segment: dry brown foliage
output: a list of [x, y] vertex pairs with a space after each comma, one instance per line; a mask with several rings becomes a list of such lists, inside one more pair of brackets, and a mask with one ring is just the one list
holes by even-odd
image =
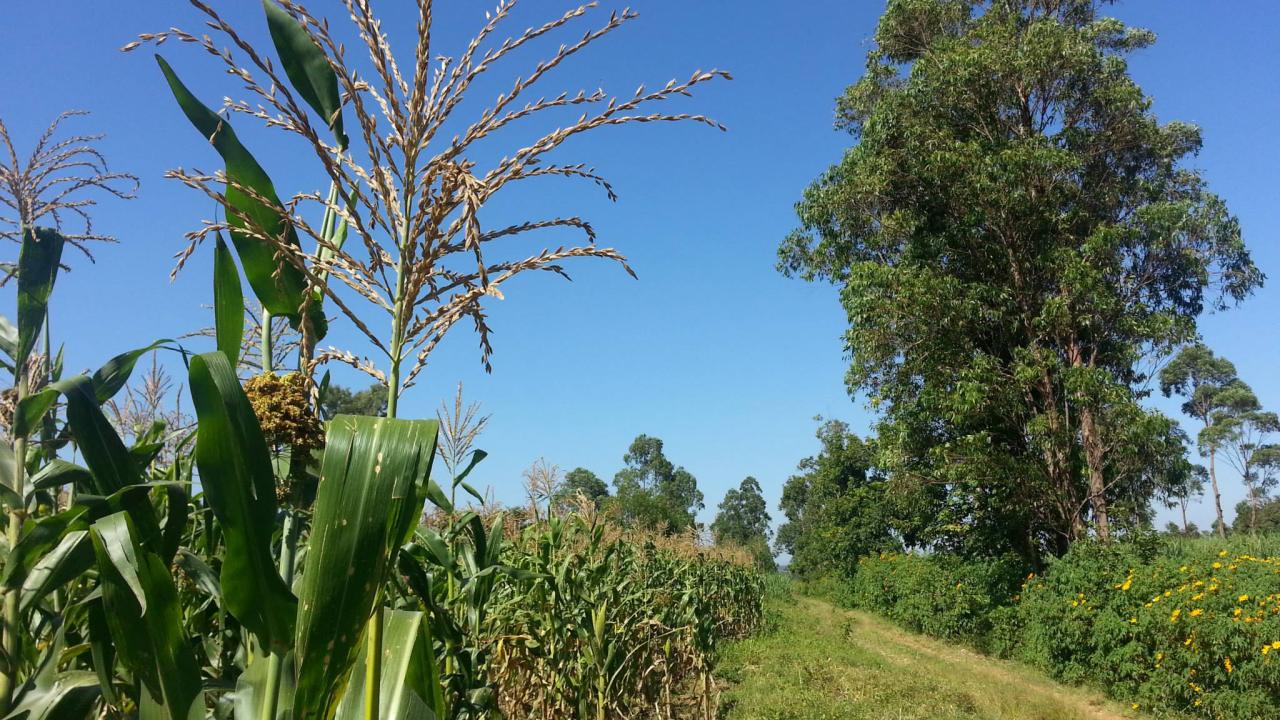
[[[115, 242], [115, 238], [95, 231], [89, 210], [98, 202], [85, 191], [97, 191], [122, 199], [134, 198], [139, 180], [131, 174], [111, 171], [104, 156], [95, 145], [104, 135], [74, 135], [58, 138], [60, 125], [70, 118], [87, 115], [84, 111], [67, 111], [58, 115], [37, 140], [29, 157], [24, 161], [20, 160], [8, 128], [0, 119], [0, 147], [5, 151], [0, 157], [0, 206], [8, 208], [12, 215], [0, 214], [0, 238], [19, 243], [24, 229], [44, 225], [54, 227], [71, 244], [92, 261], [93, 257], [89, 245], [95, 242]], [[79, 231], [74, 233], [66, 223], [73, 217], [79, 220]]]
[[[609, 182], [585, 164], [550, 162], [548, 156], [570, 138], [605, 127], [639, 123], [692, 121], [723, 129], [704, 114], [653, 111], [652, 105], [690, 94], [695, 87], [729, 74], [713, 68], [651, 90], [642, 86], [629, 96], [611, 96], [601, 89], [533, 95], [552, 71], [638, 16], [628, 8], [616, 12], [547, 55], [474, 116], [461, 117], [464, 97], [482, 75], [520, 48], [551, 37], [592, 15], [598, 5], [593, 1], [498, 41], [499, 34], [518, 2], [502, 0], [458, 56], [441, 56], [433, 41], [433, 0], [417, 0], [416, 45], [407, 57], [396, 54], [369, 0], [341, 0], [351, 23], [341, 33], [297, 0], [280, 0], [280, 5], [306, 29], [336, 74], [353, 145], [348, 149], [321, 136], [329, 120], [316, 125], [275, 64], [251, 45], [217, 10], [200, 0], [189, 0], [205, 17], [209, 35], [177, 29], [145, 34], [124, 49], [171, 40], [193, 44], [219, 60], [248, 94], [248, 99], [224, 99], [223, 111], [249, 116], [304, 140], [338, 192], [303, 192], [284, 201], [284, 208], [300, 235], [314, 240], [314, 250], [304, 250], [251, 226], [245, 232], [275, 246], [279, 257], [302, 270], [387, 360], [388, 373], [349, 351], [332, 348], [319, 351], [315, 362], [339, 361], [353, 365], [400, 390], [411, 385], [447, 331], [461, 320], [470, 320], [478, 334], [482, 361], [489, 369], [492, 346], [482, 300], [502, 297], [501, 284], [531, 269], [565, 275], [563, 261], [581, 257], [607, 258], [629, 268], [618, 250], [595, 245], [596, 233], [588, 221], [573, 214], [535, 218], [497, 228], [481, 223], [481, 209], [503, 189], [535, 177], [587, 179], [615, 198]], [[469, 155], [478, 143], [547, 110], [582, 107], [578, 119], [532, 139], [483, 168]], [[511, 255], [512, 237], [552, 228], [579, 230], [585, 243]], [[354, 237], [339, 246], [303, 216], [304, 205], [332, 210]], [[168, 174], [220, 201], [228, 180], [224, 174], [176, 169]], [[225, 222], [210, 221], [194, 233], [178, 264], [209, 234], [230, 229]], [[370, 309], [391, 323], [389, 335], [375, 331]], [[440, 134], [446, 126], [462, 128], [450, 138]], [[347, 52], [348, 42], [359, 51], [360, 60]]]

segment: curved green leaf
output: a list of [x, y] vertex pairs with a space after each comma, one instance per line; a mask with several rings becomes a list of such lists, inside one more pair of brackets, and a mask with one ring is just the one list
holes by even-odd
[[[291, 263], [277, 261], [277, 251], [271, 244], [245, 233], [244, 228], [255, 226], [285, 244], [300, 248], [295, 228], [282, 211], [282, 204], [271, 180], [263, 168], [239, 140], [230, 124], [199, 101], [181, 81], [163, 57], [156, 55], [156, 59], [180, 107], [188, 119], [213, 146], [225, 162], [228, 182], [225, 195], [232, 241], [241, 260], [246, 278], [262, 306], [273, 314], [290, 318], [295, 327], [299, 327], [307, 283], [303, 273]], [[326, 325], [322, 311], [313, 304], [308, 320], [313, 326], [312, 336], [317, 340], [325, 335]], [[249, 188], [256, 196], [252, 196], [241, 188]]]
[[28, 437], [40, 423], [56, 401], [58, 394], [56, 390], [47, 387], [37, 392], [28, 395], [18, 402], [13, 419], [13, 436], [18, 437]]
[[90, 378], [81, 375], [52, 384], [50, 388], [62, 393], [67, 402], [67, 420], [76, 443], [93, 477], [93, 489], [98, 495], [109, 495], [127, 486], [142, 483], [142, 477], [136, 464], [128, 449], [101, 410], [94, 384]]
[[429, 477], [439, 423], [433, 422], [339, 415], [330, 422], [315, 505], [311, 536], [299, 594], [300, 608], [297, 631], [298, 678], [294, 717], [298, 719], [330, 717], [357, 656], [366, 625], [373, 614], [376, 599], [390, 562], [409, 526], [419, 518], [423, 504], [415, 489]]
[[79, 484], [84, 488], [92, 487], [92, 474], [88, 469], [67, 461], [55, 458], [31, 477], [31, 484], [36, 489], [47, 489], [72, 484]]
[[90, 531], [101, 580], [102, 598], [107, 623], [120, 660], [141, 682], [148, 697], [143, 699], [159, 706], [167, 717], [176, 720], [204, 717], [200, 670], [182, 627], [182, 612], [171, 575], [160, 557], [138, 544], [129, 515], [116, 512], [95, 522]]
[[[142, 529], [141, 540], [149, 544], [157, 542], [160, 532], [149, 497], [153, 485], [132, 485], [107, 498], [81, 494], [71, 508], [39, 519], [28, 524], [25, 534], [8, 555], [0, 581], [0, 586], [9, 591], [22, 590], [24, 606], [39, 602], [45, 593], [78, 576], [93, 565], [93, 554], [87, 542], [82, 540], [60, 550], [69, 535], [87, 530], [92, 523], [106, 515], [123, 511], [131, 516], [135, 525]], [[38, 566], [55, 561], [45, 559], [51, 554], [60, 555], [56, 562], [56, 567], [45, 565], [44, 573], [56, 573], [55, 577], [36, 579], [30, 577]]]
[[244, 299], [239, 273], [231, 253], [221, 235], [217, 235], [214, 260], [214, 302], [215, 332], [217, 348], [227, 356], [233, 369], [238, 364], [244, 333]]
[[24, 690], [17, 705], [5, 716], [5, 720], [78, 720], [94, 716], [94, 707], [101, 693], [97, 675], [93, 672], [73, 670], [54, 674], [51, 678]]
[[264, 647], [287, 648], [293, 633], [298, 603], [279, 575], [272, 558], [271, 541], [276, 519], [275, 481], [270, 454], [253, 411], [226, 356], [220, 352], [201, 354], [192, 359], [189, 372], [191, 393], [198, 420], [195, 455], [204, 496], [221, 526], [227, 550], [219, 577], [225, 606], [232, 615], [256, 636]]
[[273, 0], [262, 0], [270, 33], [282, 65], [291, 84], [307, 103], [324, 121], [334, 134], [340, 149], [346, 149], [349, 140], [344, 132], [337, 78], [322, 49], [299, 23]]
[[168, 339], [158, 340], [147, 346], [122, 353], [114, 357], [96, 371], [92, 377], [95, 393], [99, 404], [104, 403], [116, 395], [127, 382], [136, 365], [137, 360], [146, 353], [154, 350], [172, 341]]
[[[431, 710], [430, 699], [440, 693], [440, 685], [425, 614], [417, 611], [391, 610], [384, 613], [383, 622], [383, 660], [379, 690], [379, 711], [376, 717], [382, 720], [435, 720], [436, 714]], [[359, 655], [349, 683], [334, 717], [338, 720], [361, 720], [366, 717], [364, 700], [366, 651], [366, 646]]]
[[18, 343], [14, 362], [17, 369], [26, 363], [42, 329], [47, 312], [48, 301], [54, 285], [65, 243], [64, 237], [55, 230], [48, 228], [26, 229], [19, 254], [18, 295], [17, 301]]

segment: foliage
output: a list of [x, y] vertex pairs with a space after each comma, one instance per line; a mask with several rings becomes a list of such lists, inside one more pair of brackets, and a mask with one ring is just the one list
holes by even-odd
[[1026, 575], [1019, 586], [1017, 561], [963, 562], [951, 557], [890, 554], [864, 559], [853, 579], [850, 598], [854, 605], [877, 612], [904, 626], [940, 637], [963, 639], [988, 651], [1029, 663], [1066, 682], [1094, 685], [1141, 709], [1207, 718], [1266, 717], [1280, 688], [1280, 676], [1274, 668], [1280, 653], [1280, 595], [1276, 591], [1280, 567], [1280, 546], [1275, 537], [1230, 541], [1170, 539], [1151, 535], [1124, 543], [1077, 543], [1064, 557], [1051, 563], [1045, 572]]
[[790, 571], [805, 577], [833, 574], [837, 576], [849, 576], [860, 557], [900, 547], [900, 542], [891, 532], [894, 514], [889, 505], [886, 482], [871, 470], [871, 448], [850, 431], [845, 423], [833, 420], [821, 424], [817, 432], [821, 448], [818, 454], [800, 461], [798, 474], [791, 477], [784, 485], [780, 507], [786, 519], [778, 531], [776, 541], [778, 549], [791, 555]]
[[771, 531], [769, 527], [770, 518], [759, 482], [753, 477], [746, 477], [737, 488], [729, 489], [719, 506], [717, 514], [710, 528], [716, 544], [734, 544], [752, 552], [761, 568], [770, 571], [776, 567], [769, 545]]
[[[90, 136], [55, 140], [56, 121], [22, 167], [2, 124], [0, 136], [11, 157], [0, 162], [0, 202], [17, 213], [0, 224], [0, 237], [20, 242], [18, 262], [4, 264], [6, 277], [17, 276], [16, 324], [0, 318], [0, 349], [15, 383], [8, 395], [12, 446], [0, 455], [6, 525], [0, 716], [37, 717], [437, 720], [492, 717], [498, 702], [492, 655], [503, 640], [488, 634], [496, 593], [511, 581], [552, 580], [510, 565], [501, 516], [486, 519], [455, 504], [459, 491], [484, 502], [464, 478], [485, 455], [470, 446], [483, 424], [470, 409], [435, 421], [397, 418], [397, 403], [444, 334], [461, 319], [475, 323], [488, 366], [488, 331], [481, 303], [511, 277], [534, 268], [563, 274], [561, 261], [576, 257], [624, 258], [612, 249], [595, 248], [591, 225], [575, 217], [532, 220], [504, 228], [481, 228], [480, 208], [507, 183], [537, 177], [587, 178], [612, 193], [606, 181], [580, 165], [550, 165], [545, 156], [571, 137], [600, 127], [652, 121], [711, 121], [698, 114], [649, 112], [646, 107], [728, 74], [714, 70], [618, 101], [600, 92], [513, 104], [547, 72], [636, 16], [625, 10], [535, 67], [452, 142], [431, 141], [475, 79], [500, 58], [575, 21], [595, 6], [584, 6], [497, 44], [490, 38], [515, 4], [503, 3], [460, 57], [439, 63], [430, 42], [431, 0], [421, 0], [412, 89], [403, 79], [379, 22], [364, 1], [346, 2], [352, 39], [369, 52], [377, 82], [349, 68], [340, 31], [292, 0], [262, 2], [274, 54], [253, 46], [208, 3], [192, 0], [211, 34], [170, 29], [125, 47], [177, 38], [216, 56], [255, 99], [223, 106], [303, 138], [332, 183], [328, 194], [282, 195], [224, 115], [203, 104], [164, 58], [156, 58], [179, 109], [225, 163], [217, 174], [169, 173], [218, 202], [222, 216], [190, 234], [179, 268], [204, 238], [214, 238], [214, 352], [195, 354], [166, 340], [119, 354], [93, 374], [64, 377], [46, 312], [66, 247], [106, 238], [89, 225], [90, 189], [129, 198], [131, 176], [108, 171]], [[667, 653], [685, 636], [706, 689], [709, 657], [719, 636], [749, 631], [760, 590], [754, 570], [704, 561], [660, 564], [649, 584], [652, 597], [680, 597], [660, 646]], [[198, 423], [194, 430], [158, 422], [117, 432], [103, 409], [126, 385], [139, 357], [160, 347], [182, 353]], [[467, 154], [470, 144], [545, 109], [608, 102], [480, 172]], [[485, 259], [489, 242], [549, 227], [583, 231], [585, 246], [536, 252], [522, 259]], [[327, 380], [315, 381], [317, 366], [337, 358], [372, 373], [386, 389], [385, 407], [372, 401], [373, 392], [334, 394], [322, 412]], [[389, 378], [350, 351], [316, 348], [327, 332], [326, 301], [389, 360]], [[264, 310], [256, 325], [259, 374], [242, 385], [236, 368], [250, 366], [241, 275]], [[352, 306], [361, 297], [391, 320], [388, 334], [376, 334]], [[427, 501], [448, 520], [441, 528], [419, 527]], [[695, 487], [676, 483], [668, 494], [700, 507]], [[450, 476], [447, 492], [431, 475], [438, 454]], [[600, 707], [626, 703], [608, 687], [597, 698]], [[320, 220], [312, 225], [298, 206], [318, 203]], [[298, 340], [275, 345], [285, 322]], [[77, 215], [86, 222], [79, 233], [62, 224]], [[632, 657], [632, 648], [619, 645], [614, 657]]]
[[1280, 690], [1273, 652], [1280, 652], [1280, 594], [1276, 593], [1280, 559], [1252, 554], [1242, 547], [1185, 543], [1152, 553], [1140, 547], [1102, 547], [1089, 544], [1074, 549], [1043, 577], [1029, 580], [1011, 617], [1021, 630], [1011, 654], [1039, 665], [1061, 678], [1104, 685], [1111, 693], [1146, 708], [1183, 712], [1196, 717], [1265, 717]]
[[514, 580], [500, 587], [489, 615], [489, 633], [499, 641], [494, 651], [493, 672], [498, 681], [499, 704], [507, 717], [537, 719], [666, 717], [686, 704], [690, 691], [703, 712], [711, 712], [714, 702], [711, 663], [723, 641], [746, 636], [760, 624], [765, 583], [748, 558], [697, 545], [684, 537], [622, 532], [599, 514], [556, 516], [525, 528], [504, 554], [507, 563], [520, 571]]
[[998, 607], [1007, 603], [1025, 572], [1025, 565], [1015, 556], [993, 561], [967, 561], [947, 556], [926, 556], [896, 553], [884, 553], [859, 560], [848, 599], [854, 606], [875, 612], [907, 628], [940, 638], [968, 641], [979, 644], [991, 633], [991, 614]]
[[578, 496], [585, 498], [597, 509], [602, 508], [610, 494], [605, 482], [594, 473], [584, 467], [577, 467], [565, 474], [563, 481], [558, 488], [557, 501], [561, 504], [570, 502]]
[[1159, 377], [1161, 390], [1166, 397], [1176, 394], [1186, 398], [1181, 408], [1184, 413], [1200, 421], [1202, 427], [1198, 434], [1197, 445], [1208, 460], [1207, 475], [1212, 487], [1219, 534], [1225, 533], [1225, 521], [1216, 469], [1216, 460], [1224, 441], [1222, 430], [1214, 426], [1234, 397], [1239, 396], [1241, 383], [1235, 367], [1228, 359], [1216, 356], [1213, 351], [1202, 343], [1195, 343], [1180, 350], [1161, 371]]
[[1253, 533], [1273, 535], [1280, 532], [1280, 498], [1266, 498], [1255, 503], [1245, 499], [1235, 506], [1235, 518], [1231, 529], [1236, 533]]
[[340, 385], [328, 384], [322, 391], [319, 403], [319, 411], [323, 418], [330, 419], [340, 414], [379, 417], [386, 415], [387, 388], [375, 383], [362, 390], [356, 391]]
[[676, 534], [694, 526], [697, 512], [703, 508], [703, 494], [698, 490], [696, 478], [682, 467], [678, 467], [665, 457], [662, 439], [642, 434], [636, 437], [623, 457], [626, 467], [615, 474], [614, 481], [615, 494], [610, 503], [626, 526]]
[[[877, 430], [876, 463], [895, 485], [910, 486], [927, 523], [919, 529], [926, 543], [968, 546], [970, 554], [1017, 553], [1033, 563], [1088, 535], [1091, 524], [1101, 538], [1110, 536], [1109, 506], [1146, 495], [1150, 479], [1127, 469], [1159, 456], [1171, 423], [1141, 406], [1145, 378], [1136, 363], [1193, 339], [1201, 310], [1241, 300], [1262, 281], [1224, 204], [1183, 161], [1199, 151], [1200, 132], [1186, 123], [1158, 123], [1148, 99], [1130, 77], [1125, 58], [1153, 41], [1153, 34], [1102, 16], [1095, 0], [986, 2], [975, 0], [892, 0], [881, 19], [865, 73], [838, 101], [839, 121], [859, 142], [807, 190], [798, 207], [801, 225], [780, 247], [780, 267], [786, 274], [838, 283], [850, 326], [845, 340], [852, 357], [847, 383], [884, 413]], [[1150, 436], [1132, 442], [1138, 428]]]

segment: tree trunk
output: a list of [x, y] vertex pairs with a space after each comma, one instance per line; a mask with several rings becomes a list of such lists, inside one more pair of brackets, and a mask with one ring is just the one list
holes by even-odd
[[1218, 533], [1222, 539], [1226, 539], [1226, 532], [1224, 515], [1221, 502], [1219, 487], [1216, 476], [1215, 460], [1216, 452], [1216, 448], [1211, 448], [1209, 455], [1209, 473], [1214, 497], [1216, 513], [1218, 522]]
[[1089, 498], [1093, 511], [1099, 539], [1103, 542], [1109, 542], [1110, 534], [1107, 504], [1105, 493], [1106, 488], [1103, 470], [1104, 455], [1103, 444], [1092, 408], [1083, 403], [1080, 409], [1080, 424], [1089, 476]]
[[1181, 509], [1183, 536], [1189, 536], [1189, 525], [1187, 517], [1187, 503], [1186, 499], [1182, 499], [1180, 503]]

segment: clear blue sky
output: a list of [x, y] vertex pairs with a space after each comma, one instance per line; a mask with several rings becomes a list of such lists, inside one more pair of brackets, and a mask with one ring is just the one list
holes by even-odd
[[[504, 501], [520, 501], [520, 471], [541, 456], [567, 470], [581, 464], [610, 480], [631, 438], [643, 432], [665, 439], [668, 456], [694, 473], [707, 498], [708, 521], [725, 490], [750, 474], [762, 481], [772, 509], [797, 460], [815, 451], [814, 415], [846, 419], [863, 432], [872, 418], [843, 388], [842, 315], [834, 288], [784, 279], [774, 269], [776, 244], [794, 224], [793, 204], [806, 184], [837, 159], [851, 139], [832, 130], [832, 100], [859, 75], [882, 2], [817, 0], [803, 2], [635, 0], [642, 17], [547, 81], [547, 93], [600, 86], [620, 94], [713, 66], [733, 71], [735, 81], [711, 86], [679, 107], [707, 111], [730, 127], [727, 135], [695, 126], [640, 126], [611, 131], [565, 146], [558, 159], [593, 164], [613, 181], [622, 199], [613, 205], [586, 186], [548, 184], [494, 210], [507, 217], [561, 210], [592, 218], [604, 243], [629, 255], [640, 281], [605, 263], [573, 265], [571, 285], [542, 274], [515, 281], [491, 308], [496, 354], [492, 376], [481, 371], [474, 336], [459, 328], [402, 405], [403, 416], [429, 417], [458, 383], [494, 417], [481, 445], [492, 453], [477, 475]], [[58, 340], [68, 338], [68, 368], [91, 368], [120, 351], [211, 324], [208, 249], [172, 285], [166, 277], [184, 233], [210, 214], [209, 203], [161, 174], [173, 166], [213, 169], [219, 165], [173, 104], [148, 53], [117, 53], [136, 33], [177, 25], [198, 31], [197, 16], [184, 2], [61, 0], [9, 6], [0, 34], [0, 115], [24, 146], [62, 108], [93, 111], [72, 128], [107, 132], [103, 147], [115, 166], [142, 177], [141, 197], [132, 203], [106, 202], [97, 215], [99, 228], [120, 236], [121, 245], [101, 249], [96, 266], [79, 260], [58, 287], [53, 316]], [[1192, 121], [1204, 127], [1205, 150], [1196, 161], [1239, 218], [1260, 266], [1280, 279], [1275, 236], [1280, 229], [1280, 53], [1280, 6], [1269, 0], [1214, 2], [1134, 0], [1110, 8], [1121, 19], [1156, 30], [1160, 43], [1136, 57], [1131, 67], [1163, 119]], [[1203, 320], [1206, 341], [1233, 360], [1267, 406], [1280, 407], [1280, 384], [1272, 373], [1277, 352], [1278, 279], [1236, 311]], [[285, 191], [320, 190], [320, 181], [293, 144], [276, 145], [242, 117], [236, 126]], [[206, 56], [171, 43], [163, 50], [200, 96], [212, 102], [239, 90]], [[441, 51], [454, 52], [490, 4], [468, 0], [439, 0]], [[256, 1], [216, 1], [256, 39], [264, 39]], [[392, 37], [407, 49], [411, 31], [403, 4], [382, 0]], [[513, 31], [560, 11], [567, 3], [526, 0]], [[528, 66], [517, 61], [493, 73], [505, 82]], [[339, 19], [333, 0], [315, 0], [313, 8]], [[1206, 528], [1213, 513], [1206, 502], [1192, 518]], [[1227, 472], [1227, 506], [1243, 495]], [[530, 236], [525, 247], [533, 251], [554, 240]], [[1176, 403], [1156, 403], [1176, 415]]]

